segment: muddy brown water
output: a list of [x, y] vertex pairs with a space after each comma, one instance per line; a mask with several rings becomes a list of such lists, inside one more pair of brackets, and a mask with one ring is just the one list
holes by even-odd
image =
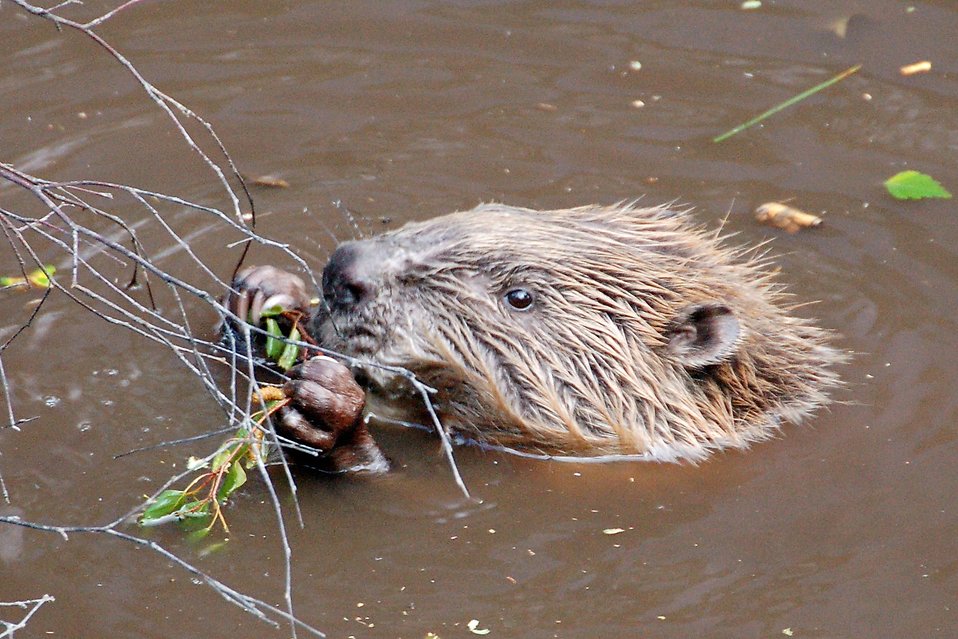
[[[639, 463], [580, 465], [528, 461], [468, 448], [456, 451], [459, 467], [478, 502], [459, 496], [433, 436], [390, 427], [376, 431], [399, 470], [386, 478], [331, 480], [298, 473], [304, 529], [289, 518], [296, 613], [332, 637], [467, 637], [472, 618], [493, 637], [958, 637], [958, 249], [956, 200], [898, 203], [883, 192], [882, 180], [905, 167], [923, 170], [958, 192], [958, 8], [952, 2], [770, 2], [746, 12], [735, 2], [567, 2], [152, 3], [131, 7], [100, 30], [158, 86], [213, 121], [244, 173], [282, 175], [290, 189], [254, 191], [263, 232], [287, 242], [317, 267], [339, 240], [492, 200], [541, 208], [630, 199], [693, 203], [697, 219], [714, 226], [728, 213], [727, 228], [749, 243], [773, 237], [777, 262], [798, 299], [821, 301], [807, 310], [841, 333], [840, 347], [858, 353], [844, 371], [843, 403], [745, 453], [720, 454], [698, 466]], [[203, 447], [169, 449], [113, 460], [119, 452], [221, 426], [220, 410], [166, 350], [106, 325], [61, 296], [52, 297], [34, 326], [2, 355], [18, 415], [40, 417], [18, 431], [0, 430], [0, 467], [12, 500], [0, 512], [57, 524], [96, 524], [123, 513]], [[50, 179], [101, 178], [225, 204], [216, 184], [127, 75], [89, 42], [0, 4], [0, 145], [3, 161]], [[34, 532], [0, 524], [0, 602], [54, 595], [18, 637], [288, 637], [237, 609], [156, 554], [111, 538]], [[279, 604], [283, 593], [282, 552], [262, 481], [251, 479], [229, 511], [232, 539], [220, 547], [189, 543], [174, 526], [145, 533], [233, 587]], [[857, 62], [862, 72], [719, 146], [709, 137]], [[761, 202], [787, 199], [826, 218], [816, 231], [792, 236], [754, 224], [750, 211]], [[186, 217], [195, 250], [224, 274], [232, 264], [216, 223]], [[30, 295], [0, 292], [0, 336], [5, 340], [26, 316]], [[901, 77], [897, 67], [925, 58], [934, 64], [926, 75]], [[2, 186], [3, 207], [28, 206], [9, 186]], [[2, 248], [0, 271], [16, 268], [10, 250]], [[103, 3], [69, 9], [86, 16], [110, 6]], [[827, 26], [849, 16], [843, 38]], [[354, 211], [352, 221], [331, 204], [335, 199]], [[167, 238], [143, 230], [159, 251]]]

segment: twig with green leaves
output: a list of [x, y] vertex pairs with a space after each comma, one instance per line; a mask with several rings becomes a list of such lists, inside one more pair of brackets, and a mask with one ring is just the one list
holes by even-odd
[[[145, 450], [233, 434], [213, 453], [169, 479], [151, 495], [108, 524], [95, 526], [61, 526], [0, 516], [0, 523], [67, 535], [74, 532], [103, 534], [148, 547], [205, 582], [230, 602], [274, 626], [285, 620], [294, 638], [299, 628], [321, 637], [322, 633], [299, 619], [293, 611], [291, 550], [286, 532], [286, 515], [266, 463], [267, 452], [286, 447], [319, 454], [316, 450], [277, 435], [270, 416], [286, 402], [280, 390], [261, 385], [257, 379], [265, 364], [252, 357], [254, 339], [268, 343], [268, 355], [284, 370], [308, 351], [328, 354], [350, 364], [362, 363], [310, 344], [297, 319], [275, 309], [264, 328], [249, 325], [220, 301], [231, 290], [230, 277], [222, 277], [206, 265], [187, 238], [198, 217], [206, 218], [222, 230], [226, 247], [241, 246], [236, 271], [250, 245], [256, 244], [281, 256], [276, 261], [293, 261], [318, 291], [318, 280], [305, 262], [290, 248], [255, 232], [255, 206], [230, 154], [210, 123], [154, 86], [95, 30], [121, 11], [133, 8], [140, 0], [129, 0], [93, 20], [81, 22], [60, 15], [76, 6], [71, 1], [47, 10], [24, 0], [12, 0], [15, 5], [66, 32], [72, 31], [92, 40], [134, 78], [188, 146], [212, 172], [228, 203], [224, 208], [142, 188], [96, 180], [48, 181], [0, 161], [0, 177], [41, 204], [41, 214], [26, 213], [31, 207], [18, 208], [16, 196], [5, 199], [0, 212], [0, 242], [5, 241], [20, 268], [0, 285], [44, 293], [30, 316], [0, 349], [0, 386], [7, 407], [4, 428], [16, 429], [30, 419], [18, 419], [3, 360], [4, 351], [19, 334], [28, 329], [48, 298], [63, 296], [112, 327], [127, 330], [169, 350], [222, 408], [225, 422], [205, 433], [141, 448]], [[234, 590], [162, 546], [122, 530], [137, 516], [150, 523], [180, 518], [200, 522], [207, 531], [226, 522], [221, 506], [243, 485], [248, 471], [255, 469], [266, 488], [283, 550], [283, 607], [272, 606]], [[186, 311], [197, 302], [237, 328], [218, 343], [195, 334]], [[406, 379], [423, 398], [461, 491], [468, 495], [452, 456], [449, 437], [428, 401], [433, 391], [404, 369], [380, 367]], [[150, 224], [161, 231], [177, 255], [177, 261], [161, 263], [140, 240], [136, 232]], [[296, 498], [296, 484], [283, 456], [278, 454], [279, 469], [285, 479], [299, 526], [304, 525]], [[187, 121], [197, 122], [206, 137], [193, 138], [185, 125]], [[293, 325], [286, 335], [279, 327], [279, 314]], [[0, 479], [4, 500], [11, 501], [9, 486]], [[164, 306], [156, 303], [161, 294], [167, 298]], [[133, 271], [123, 284], [123, 271]], [[183, 210], [192, 214], [184, 223]]]

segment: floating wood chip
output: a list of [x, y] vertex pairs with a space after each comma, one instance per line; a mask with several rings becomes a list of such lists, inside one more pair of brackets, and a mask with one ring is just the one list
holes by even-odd
[[271, 175], [265, 175], [257, 177], [253, 180], [253, 184], [257, 186], [272, 188], [289, 188], [290, 184], [285, 180], [279, 177]]
[[920, 61], [908, 65], [902, 66], [900, 70], [901, 75], [906, 76], [922, 73], [926, 73], [930, 71], [932, 67], [931, 61]]
[[823, 221], [821, 217], [800, 210], [777, 202], [770, 202], [757, 207], [755, 211], [755, 216], [758, 221], [784, 230], [790, 233], [794, 233], [802, 229], [819, 226]]

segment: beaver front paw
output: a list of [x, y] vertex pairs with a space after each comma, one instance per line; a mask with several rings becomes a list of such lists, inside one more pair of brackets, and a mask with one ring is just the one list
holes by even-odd
[[362, 416], [366, 395], [345, 365], [328, 357], [318, 355], [288, 370], [290, 378], [283, 389], [291, 402], [281, 410], [278, 430], [284, 436], [323, 451], [319, 463], [322, 470], [333, 472], [363, 471], [373, 473], [383, 473], [389, 470], [388, 461], [373, 439]]
[[254, 325], [259, 325], [264, 310], [278, 306], [287, 311], [300, 311], [304, 316], [309, 313], [310, 303], [303, 280], [292, 273], [268, 265], [248, 267], [239, 272], [233, 282], [231, 288], [224, 301], [224, 306], [237, 317]]

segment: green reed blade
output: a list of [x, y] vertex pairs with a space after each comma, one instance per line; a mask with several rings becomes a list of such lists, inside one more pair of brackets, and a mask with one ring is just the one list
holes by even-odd
[[858, 64], [842, 72], [828, 80], [817, 85], [771, 108], [759, 115], [744, 123], [739, 125], [728, 131], [714, 138], [713, 143], [721, 142], [738, 133], [758, 123], [780, 111], [796, 103], [801, 101], [857, 72], [862, 65]]

